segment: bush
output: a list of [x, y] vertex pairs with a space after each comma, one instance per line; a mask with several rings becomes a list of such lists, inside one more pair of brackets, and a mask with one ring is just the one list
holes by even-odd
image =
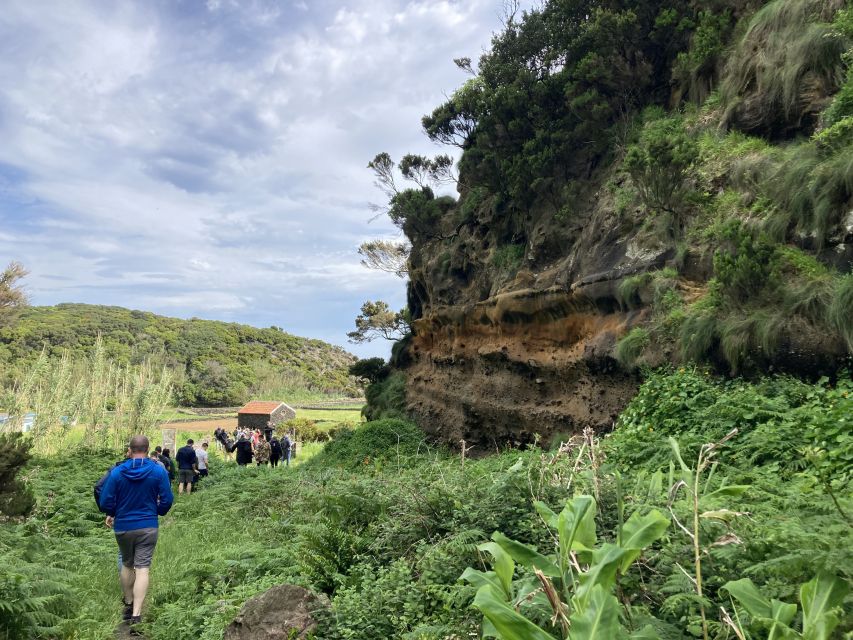
[[320, 429], [315, 421], [307, 418], [298, 418], [298, 417], [279, 424], [276, 428], [276, 433], [280, 436], [294, 432], [297, 440], [301, 442], [326, 442], [330, 437], [327, 431]]
[[491, 260], [492, 265], [498, 270], [502, 272], [514, 273], [517, 272], [521, 265], [524, 257], [525, 245], [521, 244], [510, 244], [496, 249], [492, 255]]
[[311, 463], [326, 466], [337, 466], [354, 469], [390, 461], [401, 461], [416, 454], [424, 443], [423, 433], [413, 422], [397, 419], [385, 419], [367, 423], [358, 429], [342, 433], [334, 440], [326, 444], [322, 452], [312, 459]]
[[366, 404], [362, 410], [364, 417], [368, 420], [377, 420], [385, 418], [404, 418], [406, 411], [405, 388], [406, 375], [401, 372], [396, 371], [384, 379], [369, 385], [365, 391]]
[[32, 442], [17, 432], [8, 434], [0, 434], [0, 514], [7, 516], [24, 516], [30, 513], [35, 503], [33, 495], [29, 487], [25, 486], [18, 476], [31, 457], [30, 450]]
[[366, 382], [371, 384], [383, 379], [388, 375], [389, 371], [384, 359], [380, 357], [364, 359], [359, 360], [349, 367], [349, 374]]
[[687, 183], [688, 171], [698, 157], [698, 145], [685, 130], [683, 120], [679, 117], [655, 119], [645, 125], [641, 132], [639, 141], [629, 147], [624, 160], [624, 165], [638, 189], [644, 203], [651, 213], [671, 215], [673, 237], [679, 237], [683, 231], [685, 199], [690, 187]]

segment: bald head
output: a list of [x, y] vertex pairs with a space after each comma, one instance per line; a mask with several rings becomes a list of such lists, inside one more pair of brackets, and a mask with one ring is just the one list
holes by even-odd
[[149, 447], [149, 441], [147, 437], [143, 435], [132, 436], [129, 444], [129, 448], [132, 454], [147, 454]]

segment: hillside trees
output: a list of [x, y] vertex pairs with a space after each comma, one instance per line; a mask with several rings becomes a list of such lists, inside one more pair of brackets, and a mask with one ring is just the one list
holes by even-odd
[[5, 323], [9, 323], [16, 311], [27, 305], [27, 296], [20, 282], [28, 273], [24, 267], [20, 263], [12, 261], [0, 274], [0, 328]]
[[[106, 356], [120, 365], [135, 365], [149, 360], [158, 367], [166, 366], [174, 379], [177, 397], [197, 407], [217, 397], [226, 406], [241, 403], [248, 395], [263, 391], [275, 399], [316, 396], [328, 394], [348, 395], [360, 393], [357, 385], [346, 371], [355, 358], [342, 349], [317, 340], [301, 338], [276, 329], [196, 319], [184, 320], [120, 308], [75, 304], [62, 304], [54, 307], [33, 307], [22, 309], [15, 325], [0, 327], [0, 362], [4, 376], [1, 383], [8, 388], [36, 361], [45, 347], [50, 358], [59, 359], [66, 348], [77, 361], [92, 354], [100, 335]], [[228, 382], [223, 382], [222, 367]]]

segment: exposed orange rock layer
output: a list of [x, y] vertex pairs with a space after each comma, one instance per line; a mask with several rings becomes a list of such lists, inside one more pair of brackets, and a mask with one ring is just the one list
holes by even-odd
[[407, 369], [407, 397], [409, 408], [428, 432], [452, 444], [475, 441], [481, 449], [495, 447], [504, 442], [530, 442], [538, 437], [548, 439], [589, 426], [606, 431], [637, 388], [634, 377], [618, 369], [610, 356], [617, 337], [623, 333], [629, 316], [624, 312], [603, 313], [580, 295], [554, 289], [547, 291], [522, 290], [498, 296], [472, 305], [432, 308], [429, 315], [418, 320], [410, 352], [413, 362]]

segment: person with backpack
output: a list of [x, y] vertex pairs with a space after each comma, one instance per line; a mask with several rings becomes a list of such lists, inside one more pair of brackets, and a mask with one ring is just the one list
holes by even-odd
[[124, 610], [123, 617], [133, 627], [141, 622], [141, 610], [149, 585], [149, 571], [158, 536], [158, 517], [166, 515], [173, 504], [173, 495], [166, 471], [148, 458], [149, 442], [146, 436], [138, 435], [131, 438], [129, 446], [130, 458], [111, 470], [99, 497], [99, 506], [108, 515], [107, 525], [112, 526], [122, 558], [120, 579], [123, 595]]
[[289, 465], [293, 448], [293, 443], [288, 434], [285, 434], [281, 442], [282, 453], [288, 467]]
[[167, 472], [170, 482], [175, 481], [175, 469], [174, 462], [171, 458], [170, 453], [170, 449], [163, 449], [158, 445], [155, 449], [155, 453], [157, 453]]
[[253, 452], [252, 444], [245, 435], [241, 435], [236, 445], [236, 461], [239, 466], [246, 466], [252, 462]]
[[254, 456], [257, 466], [266, 465], [269, 460], [271, 453], [271, 448], [269, 443], [261, 436], [254, 449]]
[[178, 489], [179, 494], [191, 492], [193, 479], [198, 472], [197, 461], [197, 456], [193, 446], [194, 440], [188, 439], [186, 445], [178, 450], [176, 458], [178, 465], [179, 480]]
[[282, 449], [281, 444], [278, 439], [274, 434], [271, 438], [269, 443], [270, 447], [270, 463], [271, 467], [277, 467], [278, 463], [282, 456]]

